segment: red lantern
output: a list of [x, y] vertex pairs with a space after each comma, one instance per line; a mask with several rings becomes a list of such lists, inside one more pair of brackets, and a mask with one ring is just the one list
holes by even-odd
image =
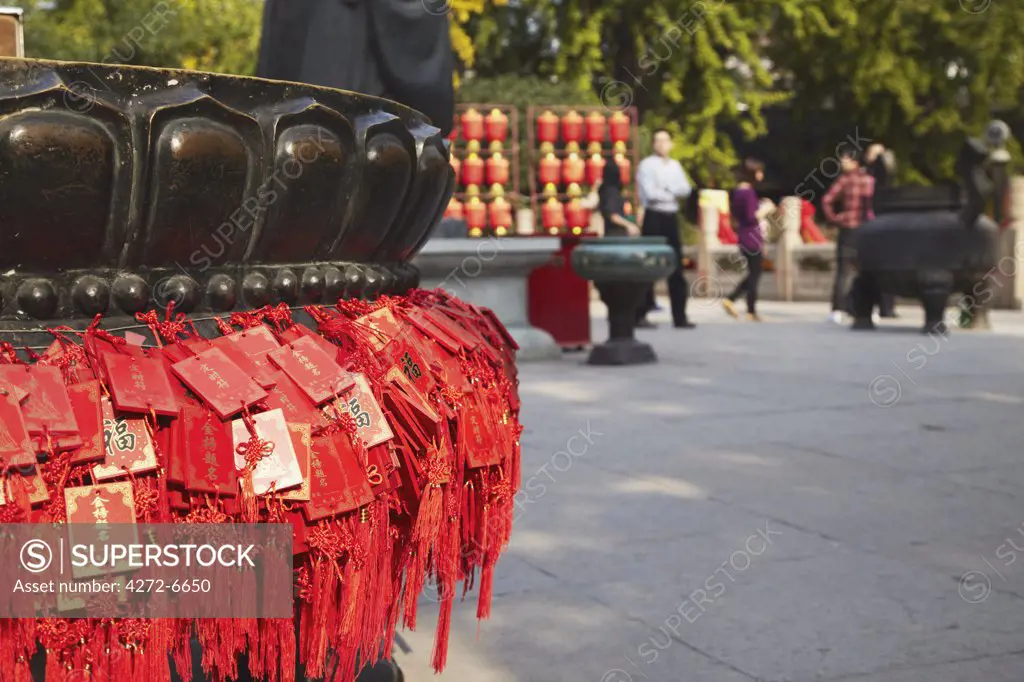
[[589, 113], [585, 120], [586, 140], [591, 143], [600, 143], [604, 141], [606, 130], [606, 118], [599, 112], [595, 110]]
[[492, 201], [489, 207], [489, 217], [491, 226], [497, 234], [502, 235], [506, 234], [512, 224], [512, 212], [510, 203], [502, 197], [499, 196]]
[[495, 108], [487, 115], [485, 123], [487, 134], [487, 138], [492, 141], [504, 141], [507, 136], [509, 123], [507, 115], [503, 113], [500, 109]]
[[461, 168], [461, 161], [455, 155], [451, 155], [450, 162], [451, 166], [454, 171], [455, 175], [455, 184], [458, 185], [459, 184]]
[[561, 164], [553, 153], [549, 153], [540, 161], [538, 175], [541, 184], [546, 185], [550, 184], [555, 185], [560, 184]]
[[491, 185], [497, 184], [504, 185], [509, 181], [509, 161], [500, 152], [496, 152], [487, 160], [486, 165], [487, 183]]
[[575, 233], [583, 231], [589, 224], [589, 211], [583, 207], [580, 199], [574, 198], [569, 201], [566, 207], [565, 216], [567, 225]]
[[453, 116], [453, 123], [451, 131], [449, 134], [447, 139], [453, 143], [457, 140], [459, 132], [459, 122], [457, 116]]
[[566, 184], [579, 183], [583, 183], [585, 176], [585, 164], [578, 154], [572, 153], [563, 161], [562, 168], [562, 176], [563, 180]]
[[625, 155], [620, 153], [621, 154], [616, 154], [614, 158], [620, 170], [620, 175], [623, 185], [629, 185], [631, 181], [631, 163]]
[[582, 139], [583, 133], [583, 119], [581, 115], [575, 111], [571, 111], [562, 118], [562, 126], [563, 138], [565, 142], [578, 142]]
[[463, 113], [461, 118], [462, 126], [462, 135], [465, 140], [481, 140], [484, 136], [484, 123], [482, 115], [474, 109], [470, 109]]
[[559, 117], [549, 110], [547, 110], [537, 117], [537, 138], [540, 143], [553, 143], [557, 141], [558, 135], [558, 127]]
[[465, 205], [464, 209], [465, 219], [471, 236], [480, 236], [486, 224], [486, 205], [477, 197], [472, 197]]
[[564, 207], [557, 198], [551, 197], [544, 205], [542, 211], [542, 224], [546, 230], [551, 233], [556, 233], [565, 226], [565, 214]]
[[477, 154], [471, 154], [461, 163], [463, 181], [467, 185], [479, 185], [483, 183], [484, 179], [484, 163]]
[[461, 219], [464, 217], [463, 204], [457, 198], [452, 197], [448, 205], [444, 214], [445, 218]]
[[586, 176], [588, 184], [593, 185], [602, 179], [603, 171], [606, 163], [603, 157], [599, 154], [594, 154], [586, 161]]
[[609, 123], [610, 138], [614, 142], [624, 142], [629, 139], [630, 129], [630, 118], [621, 111], [616, 111], [611, 117]]

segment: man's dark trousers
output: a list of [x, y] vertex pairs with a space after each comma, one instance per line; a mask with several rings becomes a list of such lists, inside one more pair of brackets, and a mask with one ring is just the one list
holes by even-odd
[[[683, 273], [682, 252], [677, 214], [651, 210], [645, 210], [641, 232], [643, 236], [664, 237], [674, 252], [676, 268], [667, 279], [674, 325], [682, 325], [687, 323], [686, 305], [688, 296], [688, 286]], [[653, 286], [651, 292], [637, 312], [637, 320], [643, 319], [653, 306]]]
[[839, 311], [849, 314], [853, 313], [850, 293], [850, 277], [856, 258], [855, 244], [854, 240], [856, 236], [851, 228], [840, 228], [837, 236], [836, 249], [835, 277], [832, 295], [832, 312]]

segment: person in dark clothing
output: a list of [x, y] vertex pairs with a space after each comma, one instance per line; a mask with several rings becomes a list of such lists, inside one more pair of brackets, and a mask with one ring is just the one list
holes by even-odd
[[[877, 199], [877, 192], [891, 187], [894, 181], [896, 168], [894, 155], [880, 143], [876, 143], [869, 146], [864, 155], [864, 166], [866, 171], [875, 181], [875, 192], [874, 199]], [[878, 302], [879, 314], [881, 318], [896, 318], [895, 308], [895, 298], [892, 294], [880, 293]]]
[[[683, 273], [681, 240], [679, 230], [678, 216], [680, 199], [684, 200], [692, 193], [692, 184], [678, 161], [668, 157], [673, 145], [671, 135], [665, 128], [654, 131], [653, 141], [654, 153], [643, 160], [637, 169], [636, 184], [640, 204], [644, 209], [642, 232], [644, 236], [663, 236], [675, 252], [676, 268], [668, 278], [668, 284], [674, 327], [690, 330], [696, 326], [688, 320], [686, 310], [688, 287]], [[646, 320], [646, 316], [653, 306], [653, 291], [637, 312], [638, 327], [650, 327], [655, 326]]]
[[739, 184], [730, 194], [730, 213], [733, 218], [735, 230], [737, 234], [740, 251], [747, 263], [747, 274], [728, 297], [721, 302], [729, 316], [738, 317], [733, 303], [745, 292], [748, 317], [751, 321], [762, 322], [756, 311], [759, 282], [763, 267], [764, 235], [760, 226], [760, 200], [754, 187], [755, 183], [762, 182], [764, 177], [764, 164], [756, 159], [746, 159], [739, 171]]
[[622, 194], [622, 184], [620, 167], [614, 159], [607, 159], [604, 168], [601, 182], [597, 190], [598, 198], [598, 208], [604, 223], [604, 237], [615, 237], [638, 236], [640, 231], [636, 224], [629, 220], [625, 214], [625, 200]]
[[451, 131], [454, 118], [453, 72], [455, 63], [449, 36], [449, 22], [446, 12], [430, 12], [423, 0], [266, 0], [257, 71], [259, 77], [344, 89], [388, 98], [422, 112], [447, 136]]

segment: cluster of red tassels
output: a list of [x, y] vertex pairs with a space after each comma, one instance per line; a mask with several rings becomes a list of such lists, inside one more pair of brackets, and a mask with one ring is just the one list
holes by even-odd
[[[87, 671], [100, 680], [169, 681], [168, 655], [184, 680], [193, 676], [190, 640], [196, 635], [202, 646], [202, 670], [211, 681], [237, 677], [239, 654], [247, 651], [250, 671], [258, 680], [292, 682], [298, 659], [313, 679], [337, 672], [340, 681], [352, 682], [358, 665], [389, 655], [397, 626], [416, 627], [417, 600], [428, 580], [436, 584], [440, 610], [433, 662], [439, 672], [445, 665], [452, 608], [460, 582], [463, 597], [480, 574], [478, 617], [489, 616], [494, 565], [509, 540], [519, 473], [519, 414], [514, 342], [490, 310], [473, 307], [441, 291], [416, 291], [406, 296], [306, 307], [312, 325], [296, 323], [287, 306], [270, 307], [215, 320], [220, 338], [202, 338], [194, 321], [171, 310], [137, 316], [158, 341], [152, 348], [130, 333], [127, 339], [101, 329], [99, 317], [87, 330], [53, 329], [54, 345], [25, 362], [10, 345], [0, 347], [0, 405], [22, 407], [26, 430], [31, 443], [31, 461], [5, 454], [0, 522], [69, 523], [64, 491], [111, 481], [131, 486], [135, 521], [149, 523], [289, 522], [294, 527], [295, 585], [295, 619], [150, 620], [68, 618], [0, 621], [0, 680], [31, 682], [28, 662], [40, 644], [48, 652], [46, 681], [64, 680], [69, 671]], [[260, 487], [259, 462], [275, 452], [271, 436], [260, 428], [261, 415], [279, 409], [298, 447], [320, 454], [315, 463], [305, 466], [301, 488]], [[61, 431], [60, 419], [49, 420], [19, 390], [19, 364], [41, 375], [58, 370], [80, 424], [79, 432]], [[338, 390], [305, 378], [302, 364], [291, 367], [273, 353], [285, 346], [310, 350], [301, 360], [315, 364], [321, 350], [336, 364], [315, 367], [318, 378], [329, 370], [365, 381], [320, 401], [317, 390]], [[172, 389], [175, 404], [154, 393], [140, 399], [131, 392], [142, 358], [160, 360]], [[226, 410], [215, 389], [233, 367], [255, 380], [254, 402]], [[81, 412], [106, 401], [100, 455], [88, 454], [90, 435]], [[129, 429], [122, 420], [144, 441], [148, 436], [155, 462], [112, 450]], [[208, 378], [190, 379], [189, 360], [207, 358]], [[192, 432], [197, 419], [216, 427], [200, 446]], [[243, 441], [231, 440], [231, 423], [245, 423]], [[217, 444], [215, 461], [196, 454]]]

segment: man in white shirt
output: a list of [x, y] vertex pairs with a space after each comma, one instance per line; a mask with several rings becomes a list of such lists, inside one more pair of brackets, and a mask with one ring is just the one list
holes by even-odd
[[[659, 129], [654, 132], [653, 145], [654, 153], [639, 164], [636, 176], [636, 183], [639, 202], [644, 211], [642, 230], [643, 236], [663, 236], [675, 252], [677, 268], [667, 277], [673, 321], [675, 328], [691, 329], [696, 326], [687, 319], [686, 309], [688, 286], [683, 273], [681, 244], [678, 217], [680, 200], [688, 197], [692, 191], [691, 183], [678, 161], [668, 157], [673, 145], [671, 134], [665, 129]], [[646, 320], [646, 315], [654, 306], [653, 286], [647, 300], [637, 312], [638, 327], [650, 327], [655, 326]]]

